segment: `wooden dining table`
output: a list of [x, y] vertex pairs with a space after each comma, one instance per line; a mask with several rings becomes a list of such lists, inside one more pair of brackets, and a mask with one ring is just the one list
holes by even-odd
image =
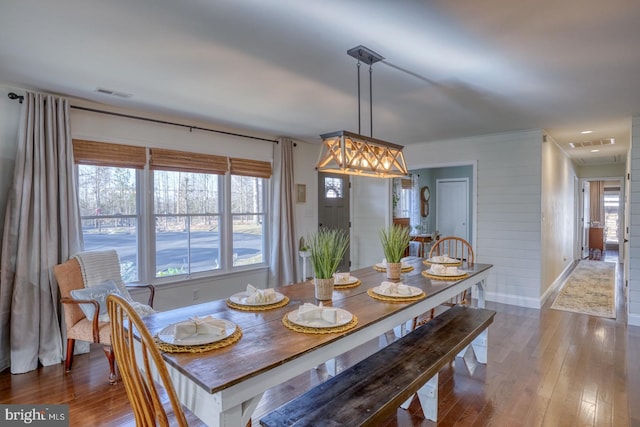
[[287, 306], [271, 310], [252, 312], [230, 308], [223, 299], [161, 312], [145, 317], [144, 322], [152, 334], [156, 334], [168, 326], [194, 317], [211, 316], [233, 322], [241, 328], [242, 336], [240, 340], [226, 347], [200, 353], [162, 353], [177, 392], [183, 404], [210, 426], [245, 426], [265, 391], [386, 333], [391, 330], [408, 324], [414, 317], [427, 312], [471, 286], [477, 286], [477, 305], [484, 307], [484, 283], [492, 266], [488, 264], [477, 264], [467, 269], [467, 276], [457, 280], [432, 280], [422, 275], [422, 271], [429, 268], [420, 258], [414, 257], [406, 261], [414, 270], [402, 274], [402, 283], [421, 289], [426, 294], [423, 299], [407, 302], [389, 302], [375, 299], [366, 292], [386, 280], [386, 274], [370, 267], [352, 271], [351, 275], [362, 281], [359, 286], [342, 290], [334, 289], [332, 300], [323, 302], [325, 306], [340, 307], [357, 317], [357, 325], [346, 331], [327, 334], [304, 333], [287, 328], [282, 321], [284, 317], [306, 302], [318, 304], [314, 296], [313, 281], [308, 281], [279, 287], [275, 290], [289, 298]]

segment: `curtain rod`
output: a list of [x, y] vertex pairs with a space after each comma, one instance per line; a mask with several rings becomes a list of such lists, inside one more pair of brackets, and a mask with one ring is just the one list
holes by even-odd
[[[233, 136], [257, 140], [278, 143], [278, 140], [259, 137], [226, 131], [208, 128], [161, 120], [138, 116], [102, 110], [90, 108], [71, 105], [70, 108], [75, 109], [120, 117], [145, 121], [162, 124], [170, 125], [187, 128], [191, 131], [198, 130], [211, 132]], [[16, 93], [10, 92], [8, 95], [9, 99], [15, 100], [17, 99], [21, 103], [24, 101], [24, 96], [17, 95]]]

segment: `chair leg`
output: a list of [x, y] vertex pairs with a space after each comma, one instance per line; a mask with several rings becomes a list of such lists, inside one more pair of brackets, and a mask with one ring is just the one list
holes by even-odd
[[75, 342], [75, 339], [68, 338], [67, 343], [67, 347], [65, 363], [65, 372], [69, 372], [71, 369], [73, 358]]
[[115, 357], [112, 346], [108, 345], [104, 345], [103, 349], [106, 356], [108, 360], [110, 369], [109, 378], [109, 383], [112, 385], [116, 383], [115, 362]]

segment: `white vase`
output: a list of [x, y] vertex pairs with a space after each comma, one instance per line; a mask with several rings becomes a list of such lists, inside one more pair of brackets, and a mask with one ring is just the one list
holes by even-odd
[[401, 276], [401, 262], [399, 263], [391, 263], [387, 262], [386, 265], [386, 270], [387, 278], [391, 280], [399, 280]]
[[333, 277], [326, 279], [317, 278], [314, 278], [315, 295], [316, 299], [321, 300], [331, 300], [333, 292], [334, 286], [334, 279]]

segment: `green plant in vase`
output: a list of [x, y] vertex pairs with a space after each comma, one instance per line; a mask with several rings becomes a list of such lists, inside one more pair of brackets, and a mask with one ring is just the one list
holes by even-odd
[[401, 261], [410, 242], [410, 233], [409, 228], [394, 224], [387, 228], [380, 230], [380, 238], [387, 265], [387, 277], [390, 279], [399, 279], [401, 270]]
[[349, 238], [346, 232], [342, 230], [321, 228], [318, 232], [314, 233], [307, 237], [307, 249], [310, 253], [310, 258], [314, 271], [316, 290], [316, 298], [320, 300], [330, 300], [333, 292], [333, 276], [337, 269], [349, 245]]

